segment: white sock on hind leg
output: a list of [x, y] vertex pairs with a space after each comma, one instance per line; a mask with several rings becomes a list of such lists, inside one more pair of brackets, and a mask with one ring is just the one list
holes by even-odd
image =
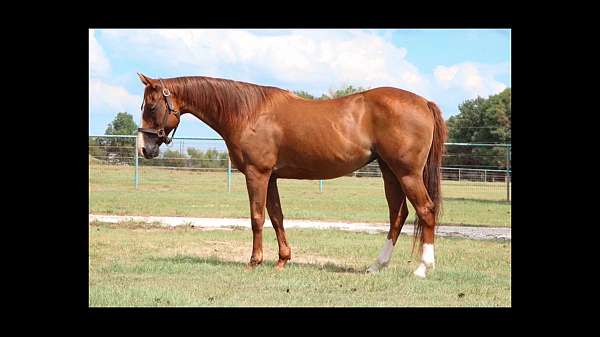
[[421, 258], [421, 262], [417, 269], [415, 270], [414, 275], [422, 278], [426, 277], [427, 269], [434, 269], [435, 265], [434, 250], [434, 244], [423, 244], [423, 249]]

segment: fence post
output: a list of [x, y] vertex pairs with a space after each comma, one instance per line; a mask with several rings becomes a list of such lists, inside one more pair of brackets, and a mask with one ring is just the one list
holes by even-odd
[[231, 192], [231, 182], [232, 174], [231, 165], [231, 161], [228, 152], [228, 161], [227, 176], [228, 188], [228, 192]]
[[484, 170], [484, 182], [487, 182], [487, 170]]
[[320, 192], [323, 192], [323, 180], [321, 180], [323, 179], [319, 180], [319, 188]]
[[135, 151], [134, 157], [135, 163], [134, 184], [136, 190], [138, 187], [139, 178], [138, 165], [139, 167], [138, 160], [138, 137], [136, 137], [135, 140], [135, 147], [134, 151]]
[[506, 175], [507, 197], [507, 201], [510, 201], [510, 173], [509, 169], [510, 165], [510, 150], [511, 150], [509, 146], [507, 146], [506, 149]]

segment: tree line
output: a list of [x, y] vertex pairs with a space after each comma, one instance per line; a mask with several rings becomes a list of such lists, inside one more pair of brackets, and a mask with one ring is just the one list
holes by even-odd
[[187, 147], [186, 153], [182, 153], [178, 150], [168, 149], [162, 153], [161, 160], [146, 159], [140, 157], [140, 161], [142, 165], [162, 166], [171, 167], [207, 168], [226, 168], [228, 165], [228, 156], [227, 152], [222, 152], [212, 148], [205, 151], [191, 147]]
[[[507, 144], [511, 144], [511, 89], [507, 88], [498, 94], [485, 98], [479, 97], [465, 101], [458, 106], [459, 113], [449, 118], [446, 123], [448, 128], [448, 138], [447, 142], [454, 143]], [[507, 164], [507, 151], [510, 151], [505, 147], [477, 147], [447, 146], [444, 162], [445, 167], [470, 167], [496, 169], [505, 169]]]
[[[500, 93], [487, 98], [479, 97], [465, 101], [458, 106], [458, 113], [450, 117], [446, 122], [448, 129], [448, 143], [462, 143], [511, 144], [511, 89], [507, 88]], [[447, 146], [443, 166], [448, 167], [465, 167], [497, 169], [505, 169], [507, 163], [506, 159], [507, 149], [503, 147], [475, 147]], [[140, 157], [140, 161], [143, 165], [181, 167], [227, 168], [227, 152], [222, 152], [215, 149], [203, 150], [191, 147], [187, 147], [184, 154], [174, 149], [168, 149], [160, 154], [161, 160], [147, 160]], [[135, 139], [90, 137], [89, 144], [90, 161], [93, 158], [111, 163], [132, 164], [135, 148]], [[138, 127], [134, 121], [133, 116], [125, 112], [119, 112], [114, 119], [107, 127], [104, 135], [136, 135]], [[293, 91], [296, 95], [309, 99], [319, 100], [337, 98], [364, 91], [369, 89], [347, 85], [339, 89], [333, 89], [317, 98], [305, 91]]]

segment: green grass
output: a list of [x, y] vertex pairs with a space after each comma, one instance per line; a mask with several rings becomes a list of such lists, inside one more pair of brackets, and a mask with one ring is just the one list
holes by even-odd
[[[209, 217], [230, 217], [243, 218], [249, 216], [248, 198], [243, 174], [233, 174], [232, 192], [227, 194], [227, 180], [225, 172], [194, 172], [159, 169], [148, 167], [142, 167], [139, 188], [133, 188], [133, 167], [90, 165], [89, 196], [91, 213], [100, 214]], [[385, 198], [382, 178], [367, 178], [344, 177], [324, 182], [324, 192], [320, 194], [318, 181], [289, 180], [278, 180], [283, 211], [286, 218], [291, 219], [333, 220], [363, 222], [389, 222], [387, 204]], [[511, 227], [511, 204], [504, 201], [506, 191], [503, 183], [444, 182], [441, 190], [445, 198], [441, 223], [484, 226]], [[415, 212], [409, 203], [409, 222], [413, 221]]]
[[401, 235], [388, 268], [377, 274], [368, 275], [363, 272], [376, 257], [385, 239], [385, 234], [371, 234], [329, 230], [292, 229], [287, 231], [293, 258], [282, 272], [274, 270], [274, 262], [277, 257], [277, 245], [273, 229], [264, 228], [264, 264], [249, 273], [244, 270], [250, 256], [252, 243], [250, 230], [204, 231], [188, 227], [168, 228], [134, 223], [118, 224], [92, 223], [89, 227], [89, 306], [355, 306], [430, 306], [459, 307], [483, 306], [488, 307], [511, 306], [511, 241], [479, 241], [462, 239], [440, 238], [436, 239], [436, 269], [424, 280], [411, 275], [417, 265], [416, 259], [410, 257], [411, 237]]

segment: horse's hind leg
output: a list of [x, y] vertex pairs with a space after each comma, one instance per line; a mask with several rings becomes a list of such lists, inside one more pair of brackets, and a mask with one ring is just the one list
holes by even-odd
[[389, 209], [390, 227], [386, 241], [377, 259], [366, 271], [370, 273], [377, 272], [382, 268], [387, 266], [391, 258], [392, 252], [408, 214], [405, 195], [395, 175], [389, 168], [385, 162], [378, 160], [384, 182], [385, 193]]
[[378, 148], [380, 157], [386, 163], [388, 168], [393, 172], [404, 193], [415, 209], [417, 220], [415, 230], [421, 229], [421, 236], [414, 240], [421, 240], [422, 245], [421, 258], [421, 262], [414, 274], [419, 277], [425, 277], [429, 268], [434, 269], [434, 231], [436, 223], [435, 205], [430, 197], [424, 182], [423, 173], [427, 160], [429, 152], [429, 147], [422, 145], [432, 141], [424, 137], [426, 136], [421, 134], [420, 138], [415, 138], [411, 141], [405, 137], [403, 142], [389, 140], [400, 139], [397, 137], [388, 137], [386, 142], [380, 143]]
[[435, 268], [434, 249], [434, 231], [436, 223], [435, 215], [433, 211], [434, 205], [430, 198], [424, 183], [422, 173], [414, 171], [413, 172], [404, 174], [400, 176], [400, 183], [407, 197], [414, 207], [418, 217], [417, 221], [422, 222], [418, 225], [422, 227], [421, 239], [423, 244], [422, 247], [421, 262], [414, 274], [419, 277], [426, 278], [427, 270]]
[[279, 251], [279, 259], [276, 265], [276, 269], [283, 269], [286, 263], [291, 257], [291, 250], [288, 244], [284, 227], [283, 226], [283, 214], [281, 208], [280, 200], [278, 192], [277, 181], [275, 177], [271, 177], [269, 181], [267, 196], [267, 201], [266, 205], [268, 213], [275, 231], [278, 243]]

